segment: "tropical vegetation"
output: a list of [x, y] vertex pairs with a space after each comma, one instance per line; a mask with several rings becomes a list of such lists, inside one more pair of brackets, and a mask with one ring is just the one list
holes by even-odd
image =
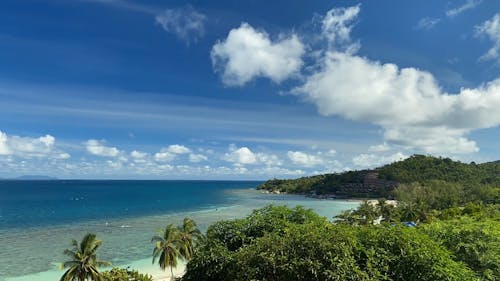
[[96, 238], [96, 234], [89, 233], [85, 235], [79, 244], [77, 240], [72, 240], [72, 244], [73, 248], [64, 250], [64, 254], [70, 258], [69, 260], [62, 263], [61, 266], [62, 269], [67, 269], [60, 279], [60, 281], [74, 281], [97, 280], [102, 280], [99, 270], [100, 267], [112, 265], [111, 263], [106, 261], [100, 260], [97, 257], [97, 251], [102, 242]]
[[[482, 192], [494, 189], [499, 193], [500, 183], [500, 161], [477, 164], [473, 162], [467, 164], [447, 158], [419, 155], [414, 155], [404, 160], [396, 162], [371, 170], [349, 171], [345, 172], [319, 175], [294, 179], [270, 179], [257, 187], [262, 190], [308, 194], [312, 193], [340, 195], [344, 197], [391, 197], [395, 185], [410, 184], [415, 183], [425, 185], [432, 181], [444, 182], [457, 185], [461, 189], [467, 191], [473, 196], [477, 191]], [[378, 179], [383, 182], [375, 188], [364, 184], [366, 175], [371, 173], [376, 174]]]

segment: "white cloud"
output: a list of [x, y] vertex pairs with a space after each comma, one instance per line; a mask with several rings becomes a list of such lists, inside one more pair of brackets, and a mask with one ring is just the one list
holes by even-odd
[[58, 153], [56, 156], [57, 159], [60, 159], [65, 160], [70, 158], [71, 157], [70, 154], [64, 152], [62, 153]]
[[466, 11], [474, 8], [479, 5], [482, 1], [483, 0], [467, 0], [466, 3], [461, 6], [451, 9], [446, 11], [446, 15], [449, 17], [453, 17], [458, 15]]
[[0, 130], [0, 155], [9, 156], [16, 156], [26, 158], [38, 157], [41, 158], [66, 159], [71, 158], [68, 153], [55, 149], [55, 139], [53, 136], [49, 135], [42, 136], [38, 138], [23, 137], [12, 135], [8, 135]]
[[499, 55], [500, 49], [500, 13], [496, 13], [491, 19], [486, 21], [480, 25], [476, 26], [475, 29], [476, 36], [485, 36], [489, 38], [493, 42], [493, 46], [479, 59], [484, 60], [496, 60], [500, 63]]
[[172, 145], [171, 145], [166, 148], [166, 152], [167, 151], [171, 153], [178, 154], [186, 154], [191, 152], [191, 150], [185, 146], [176, 144]]
[[12, 153], [8, 145], [8, 138], [6, 134], [1, 131], [0, 132], [0, 155], [9, 155]]
[[169, 152], [164, 149], [163, 148], [160, 152], [156, 153], [155, 153], [154, 157], [156, 161], [161, 162], [168, 162], [173, 160], [176, 158], [176, 154]]
[[174, 160], [177, 156], [178, 155], [191, 153], [191, 150], [185, 146], [184, 145], [174, 144], [160, 150], [160, 152], [156, 153], [155, 153], [154, 157], [156, 161], [161, 162], [168, 162]]
[[198, 163], [203, 161], [207, 161], [208, 159], [208, 157], [202, 154], [195, 154], [193, 153], [189, 155], [189, 161], [193, 163]]
[[257, 153], [257, 159], [259, 163], [263, 163], [265, 165], [269, 167], [272, 166], [279, 166], [283, 165], [283, 162], [282, 161], [277, 155], [264, 153]]
[[130, 153], [130, 156], [135, 159], [142, 159], [147, 157], [149, 155], [146, 152], [142, 152], [135, 150]]
[[[336, 115], [356, 121], [367, 122], [381, 126], [385, 129], [387, 136], [391, 132], [398, 132], [399, 139], [403, 138], [411, 146], [419, 147], [418, 142], [425, 139], [431, 134], [437, 138], [454, 139], [455, 147], [451, 146], [447, 149], [462, 153], [474, 152], [478, 150], [470, 141], [464, 147], [462, 138], [472, 130], [497, 126], [500, 122], [500, 78], [474, 89], [461, 89], [458, 94], [449, 94], [442, 91], [430, 73], [413, 68], [407, 68], [399, 69], [395, 64], [383, 64], [361, 57], [343, 53], [329, 52], [324, 56], [320, 70], [308, 77], [302, 86], [294, 90], [295, 93], [304, 97], [317, 106], [320, 113], [324, 115]], [[417, 130], [421, 134], [407, 134]], [[437, 130], [441, 130], [441, 134], [432, 134]]]
[[418, 29], [430, 30], [431, 29], [441, 21], [441, 19], [437, 18], [432, 18], [427, 17], [420, 19], [415, 28]]
[[301, 58], [304, 53], [304, 46], [295, 34], [287, 38], [283, 36], [273, 43], [266, 32], [257, 30], [246, 23], [242, 23], [240, 27], [231, 30], [225, 40], [217, 42], [213, 47], [211, 53], [212, 62], [215, 69], [222, 72], [222, 79], [224, 84], [231, 86], [241, 86], [257, 77], [266, 77], [277, 83], [279, 83], [297, 73], [300, 69], [303, 63]]
[[405, 159], [409, 157], [400, 152], [394, 154], [385, 156], [373, 154], [361, 154], [354, 157], [353, 158], [353, 164], [359, 167], [364, 168], [373, 168], [377, 167], [397, 161], [400, 161]]
[[249, 164], [253, 164], [257, 163], [257, 156], [247, 147], [239, 147], [241, 148], [230, 147], [230, 152], [225, 154], [223, 158], [225, 160], [229, 162], [239, 165]]
[[427, 152], [470, 153], [478, 151], [476, 143], [467, 139], [466, 135], [473, 130], [497, 126], [500, 122], [500, 78], [473, 89], [462, 88], [458, 93], [452, 94], [444, 92], [431, 73], [414, 68], [400, 68], [394, 64], [377, 62], [348, 52], [327, 51], [319, 58], [315, 69], [305, 80], [304, 84], [294, 89], [293, 93], [316, 105], [320, 114], [328, 116], [334, 115], [356, 121], [371, 123], [383, 127], [385, 139], [389, 144], [395, 144]]
[[288, 155], [289, 159], [295, 164], [307, 167], [309, 167], [326, 164], [325, 163], [325, 162], [320, 156], [309, 154], [303, 152], [297, 151], [288, 151], [287, 155]]
[[89, 139], [85, 144], [86, 146], [86, 150], [91, 154], [99, 156], [108, 157], [115, 157], [119, 155], [120, 151], [115, 147], [109, 147], [104, 145], [101, 141], [93, 139]]
[[130, 155], [134, 163], [141, 163], [143, 164], [148, 163], [148, 153], [135, 150], [134, 149], [131, 153], [130, 151]]
[[356, 18], [360, 11], [360, 5], [358, 5], [346, 8], [336, 8], [329, 10], [323, 18], [322, 23], [322, 35], [327, 41], [330, 48], [341, 46], [344, 44], [352, 45], [350, 35], [352, 28], [352, 23]]
[[205, 22], [207, 21], [207, 17], [203, 14], [197, 11], [192, 7], [188, 5], [188, 6], [172, 9], [168, 9], [155, 17], [157, 23], [161, 25], [164, 30], [168, 32], [173, 33], [188, 44], [191, 42], [196, 42], [204, 35], [205, 27]]

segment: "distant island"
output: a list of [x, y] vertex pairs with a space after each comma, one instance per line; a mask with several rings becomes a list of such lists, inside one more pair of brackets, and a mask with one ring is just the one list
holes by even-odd
[[285, 193], [303, 194], [314, 197], [321, 198], [392, 198], [394, 190], [401, 184], [419, 183], [424, 185], [431, 181], [440, 181], [459, 184], [465, 187], [480, 186], [486, 185], [500, 188], [500, 161], [477, 164], [473, 162], [467, 164], [447, 158], [419, 155], [414, 155], [406, 159], [373, 169], [361, 170], [319, 175], [294, 179], [271, 179], [259, 185], [256, 189], [274, 193]]

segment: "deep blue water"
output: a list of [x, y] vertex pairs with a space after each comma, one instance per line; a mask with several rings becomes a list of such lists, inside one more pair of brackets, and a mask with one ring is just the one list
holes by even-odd
[[89, 220], [118, 218], [160, 214], [189, 210], [201, 209], [216, 205], [231, 204], [232, 198], [223, 192], [229, 189], [242, 189], [255, 188], [260, 182], [240, 181], [159, 181], [67, 180], [55, 180], [53, 181], [0, 181], [0, 229], [13, 228], [21, 228], [35, 226], [51, 226]]

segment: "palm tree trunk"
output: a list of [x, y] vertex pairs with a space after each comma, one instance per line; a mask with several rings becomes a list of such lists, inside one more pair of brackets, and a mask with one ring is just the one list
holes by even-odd
[[175, 280], [174, 279], [173, 268], [174, 267], [170, 266], [171, 270], [171, 281]]

